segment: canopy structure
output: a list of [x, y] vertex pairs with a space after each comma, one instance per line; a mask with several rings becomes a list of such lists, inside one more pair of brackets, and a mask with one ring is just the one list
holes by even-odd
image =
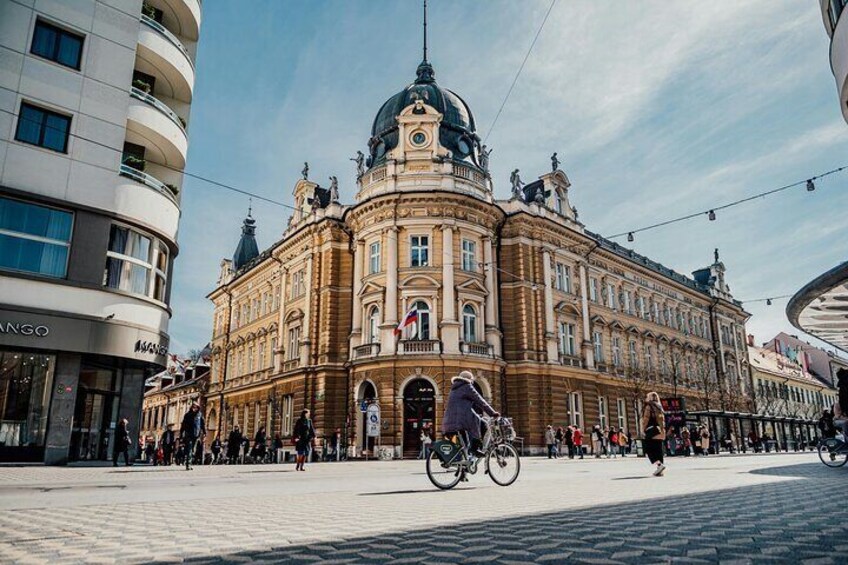
[[795, 327], [824, 341], [843, 351], [848, 352], [848, 260], [814, 279], [798, 291], [790, 300], [786, 308], [786, 313], [789, 320]]

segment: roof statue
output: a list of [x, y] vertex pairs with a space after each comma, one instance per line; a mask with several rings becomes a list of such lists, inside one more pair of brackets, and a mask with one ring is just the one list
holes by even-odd
[[720, 249], [716, 248], [714, 250], [714, 262], [717, 263], [719, 262], [719, 250]]
[[301, 172], [303, 180], [308, 180], [309, 167], [308, 162], [304, 162], [304, 166]]
[[481, 169], [485, 172], [489, 172], [489, 156], [493, 150], [491, 149], [487, 149], [487, 147], [484, 143], [479, 150], [479, 164]]
[[349, 159], [355, 162], [357, 171], [357, 176], [359, 177], [363, 175], [365, 171], [365, 156], [361, 151], [357, 150], [356, 156]]
[[336, 176], [330, 176], [330, 199], [332, 203], [338, 203], [340, 199], [338, 184], [338, 180]]
[[522, 193], [521, 189], [524, 184], [520, 177], [519, 171], [516, 167], [512, 172], [510, 176], [510, 181], [512, 193], [514, 198], [521, 199]]
[[554, 152], [551, 158], [552, 172], [556, 172], [559, 168], [561, 163], [560, 162], [557, 156], [557, 152]]

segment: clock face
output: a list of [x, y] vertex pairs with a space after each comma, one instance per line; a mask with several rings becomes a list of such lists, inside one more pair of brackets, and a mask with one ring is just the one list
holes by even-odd
[[412, 139], [413, 144], [417, 146], [421, 146], [425, 144], [426, 140], [426, 135], [422, 132], [418, 131], [413, 134]]
[[471, 153], [471, 148], [467, 142], [463, 139], [460, 139], [457, 145], [459, 152], [463, 154], [463, 155], [467, 155]]

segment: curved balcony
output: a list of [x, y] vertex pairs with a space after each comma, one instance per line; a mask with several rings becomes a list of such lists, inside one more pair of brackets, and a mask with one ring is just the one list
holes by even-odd
[[200, 0], [145, 0], [146, 3], [162, 11], [163, 15], [162, 19], [163, 23], [168, 29], [173, 31], [177, 35], [183, 37], [191, 41], [197, 41], [199, 37], [199, 30], [201, 22], [201, 7]]
[[177, 193], [165, 184], [154, 177], [122, 163], [119, 169], [119, 176], [129, 180], [118, 183], [114, 193], [115, 211], [128, 217], [142, 218], [159, 235], [169, 239], [175, 242], [180, 214]]
[[843, 13], [839, 19], [833, 33], [831, 42], [830, 53], [831, 66], [835, 79], [842, 113], [845, 120], [848, 121], [848, 13]]
[[181, 169], [185, 166], [188, 147], [188, 139], [179, 117], [162, 102], [138, 89], [133, 87], [130, 94], [131, 98], [129, 106], [127, 127], [128, 139], [134, 142], [132, 138], [141, 138], [141, 145], [146, 146], [148, 158], [165, 166]]
[[165, 80], [173, 92], [173, 98], [187, 102], [191, 102], [195, 76], [194, 64], [189, 53], [178, 38], [157, 22], [142, 14], [139, 33], [138, 56], [142, 61], [156, 69], [158, 80]]

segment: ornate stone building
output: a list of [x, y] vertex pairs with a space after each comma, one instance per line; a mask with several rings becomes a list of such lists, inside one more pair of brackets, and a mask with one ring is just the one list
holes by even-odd
[[[418, 67], [416, 80], [382, 105], [372, 126], [368, 159], [359, 158], [355, 202], [340, 204], [335, 180], [327, 190], [304, 177], [294, 188], [296, 209], [281, 239], [259, 254], [254, 240], [255, 222], [248, 216], [234, 259], [223, 261], [217, 287], [209, 296], [215, 306], [212, 346], [212, 374], [206, 404], [208, 426], [225, 432], [236, 423], [252, 435], [260, 424], [287, 437], [301, 408], [311, 408], [319, 437], [341, 428], [354, 454], [366, 447], [363, 406], [377, 402], [382, 412], [379, 447], [395, 457], [417, 453], [420, 425], [440, 422], [452, 376], [462, 369], [475, 371], [482, 394], [514, 421], [530, 447], [541, 448], [545, 424], [613, 425], [635, 430], [639, 401], [649, 389], [688, 398], [691, 406], [717, 407], [751, 391], [744, 325], [749, 316], [729, 293], [717, 252], [714, 263], [689, 278], [586, 230], [570, 203], [571, 182], [556, 162], [551, 171], [525, 186], [514, 173], [512, 199], [494, 200], [485, 146], [481, 145], [470, 108], [457, 94], [436, 84], [432, 67], [426, 60]], [[419, 321], [396, 335], [399, 320], [414, 308]]]

